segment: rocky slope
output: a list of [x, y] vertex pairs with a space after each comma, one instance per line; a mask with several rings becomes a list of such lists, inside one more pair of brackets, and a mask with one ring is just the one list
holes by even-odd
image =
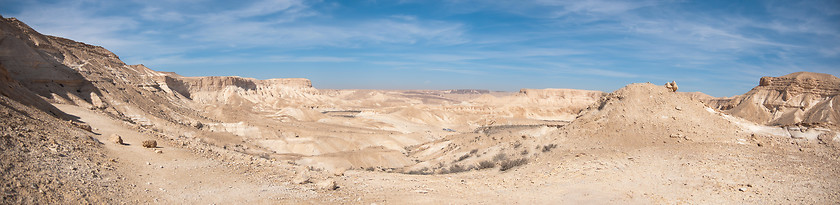
[[10, 77], [4, 66], [0, 63], [0, 125], [0, 169], [2, 173], [0, 177], [0, 204], [49, 204], [73, 202], [82, 203], [121, 203], [122, 194], [116, 191], [125, 188], [116, 182], [121, 177], [114, 169], [115, 163], [102, 153], [102, 143], [94, 139], [90, 127], [81, 122], [62, 120], [73, 118], [60, 111]]
[[16, 19], [12, 18], [0, 19], [1, 38], [0, 49], [3, 53], [0, 57], [0, 63], [9, 71], [10, 77], [18, 81], [28, 89], [52, 103], [73, 104], [94, 109], [100, 109], [118, 117], [131, 121], [148, 123], [151, 119], [159, 119], [172, 122], [187, 121], [198, 117], [186, 106], [181, 105], [178, 99], [184, 97], [161, 92], [155, 79], [163, 75], [141, 65], [135, 66], [126, 65], [116, 55], [101, 47], [81, 43], [58, 37], [42, 35]]
[[758, 85], [747, 93], [730, 98], [714, 99], [706, 99], [707, 104], [730, 114], [762, 124], [784, 126], [801, 124], [836, 127], [840, 121], [840, 108], [834, 105], [840, 102], [840, 78], [827, 74], [804, 72], [798, 72], [779, 77], [762, 77]]

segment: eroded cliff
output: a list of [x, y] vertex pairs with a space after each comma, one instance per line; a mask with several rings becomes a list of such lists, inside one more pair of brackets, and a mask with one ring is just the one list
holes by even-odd
[[836, 126], [840, 119], [840, 110], [833, 105], [839, 102], [840, 88], [840, 78], [827, 74], [804, 72], [798, 72], [779, 77], [762, 77], [758, 85], [750, 91], [742, 95], [730, 98], [712, 99], [706, 99], [707, 104], [733, 115], [759, 123], [770, 125], [821, 124], [827, 126]]

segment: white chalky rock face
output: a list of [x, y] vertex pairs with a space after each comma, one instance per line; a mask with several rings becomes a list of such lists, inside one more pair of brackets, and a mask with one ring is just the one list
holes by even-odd
[[708, 105], [729, 114], [761, 124], [777, 126], [788, 126], [802, 124], [816, 124], [820, 126], [830, 126], [837, 127], [840, 123], [840, 106], [833, 105], [840, 103], [840, 78], [827, 74], [804, 72], [798, 72], [779, 77], [762, 77], [758, 85], [745, 94], [728, 98], [709, 98], [705, 100]]

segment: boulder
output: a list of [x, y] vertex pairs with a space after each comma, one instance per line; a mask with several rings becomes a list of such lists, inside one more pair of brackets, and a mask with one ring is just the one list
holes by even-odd
[[678, 89], [678, 87], [675, 81], [671, 81], [673, 82], [666, 82], [665, 87], [672, 91], [672, 92], [676, 92]]
[[320, 182], [316, 184], [319, 189], [324, 190], [335, 190], [339, 188], [335, 180], [331, 179], [327, 179], [325, 180]]
[[157, 146], [157, 142], [154, 140], [146, 140], [142, 142], [142, 146], [146, 148], [156, 148]]
[[120, 145], [124, 145], [123, 139], [122, 139], [120, 135], [116, 134], [112, 134], [110, 137], [110, 141], [114, 142], [115, 143]]

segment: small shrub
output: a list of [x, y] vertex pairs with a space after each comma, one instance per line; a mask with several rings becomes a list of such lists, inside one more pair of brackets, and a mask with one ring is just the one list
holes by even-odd
[[542, 151], [542, 152], [546, 152], [550, 151], [558, 146], [555, 144], [550, 144], [548, 145], [543, 146]]
[[493, 157], [493, 161], [497, 162], [501, 161], [505, 161], [507, 158], [507, 156], [503, 153], [499, 153]]
[[375, 168], [373, 167], [368, 167], [364, 169], [367, 171], [375, 171]]
[[450, 166], [448, 171], [450, 171], [447, 173], [455, 173], [467, 171], [469, 170], [459, 165], [455, 164], [454, 164]]
[[323, 171], [323, 169], [318, 167], [310, 166], [305, 167], [310, 171]]
[[500, 163], [500, 171], [505, 171], [510, 169], [514, 167], [520, 166], [526, 164], [527, 164], [527, 159], [523, 158], [519, 158], [521, 159], [510, 160], [502, 161], [504, 162]]
[[470, 151], [469, 154], [472, 155], [477, 153], [478, 151], [478, 149], [474, 149]]
[[448, 169], [444, 168], [441, 168], [438, 173], [439, 174], [446, 174], [450, 173]]
[[522, 151], [521, 154], [522, 156], [523, 154], [523, 156], [528, 154], [530, 152], [526, 149]]
[[482, 161], [478, 163], [480, 164], [479, 165], [477, 169], [482, 169], [493, 168], [497, 165], [493, 162], [489, 161]]
[[464, 160], [470, 157], [472, 155], [468, 154], [466, 154], [462, 156], [457, 159], [456, 162], [459, 162]]
[[428, 166], [423, 168], [418, 170], [412, 170], [408, 172], [408, 174], [415, 175], [428, 175], [432, 174], [429, 170]]

